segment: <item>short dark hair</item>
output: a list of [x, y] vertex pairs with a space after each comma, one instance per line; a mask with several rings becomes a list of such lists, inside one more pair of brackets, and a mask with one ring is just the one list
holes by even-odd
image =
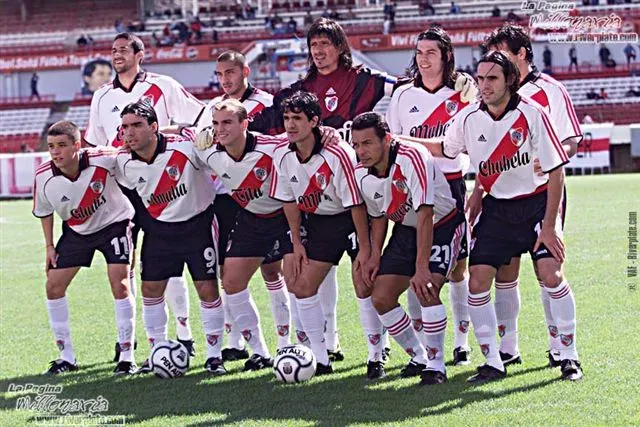
[[128, 104], [122, 111], [120, 115], [121, 118], [128, 114], [133, 114], [146, 119], [147, 123], [150, 125], [158, 122], [157, 115], [153, 107], [149, 101], [145, 100], [140, 100], [136, 102]]
[[390, 131], [389, 127], [384, 117], [378, 113], [374, 112], [365, 112], [355, 117], [352, 123], [351, 130], [363, 130], [373, 128], [377, 137], [383, 139]]
[[520, 88], [520, 74], [516, 65], [512, 62], [504, 51], [491, 51], [482, 56], [482, 57], [478, 62], [478, 64], [485, 63], [491, 63], [499, 65], [503, 72], [507, 86], [508, 86], [511, 96], [514, 96]]
[[145, 50], [144, 43], [139, 37], [132, 33], [127, 32], [123, 32], [116, 35], [113, 41], [115, 41], [120, 39], [127, 40], [134, 53], [135, 54]]
[[321, 109], [319, 101], [316, 95], [305, 91], [297, 91], [282, 101], [281, 106], [283, 112], [288, 111], [296, 113], [303, 113], [307, 116], [308, 120], [312, 120], [315, 117], [321, 118]]
[[237, 51], [233, 50], [228, 50], [219, 55], [216, 60], [218, 62], [232, 62], [242, 68], [246, 65], [246, 59], [245, 55]]
[[488, 37], [486, 41], [487, 48], [492, 46], [498, 48], [500, 44], [504, 43], [508, 46], [509, 50], [512, 54], [517, 55], [520, 49], [524, 48], [526, 52], [525, 60], [529, 63], [533, 63], [533, 53], [531, 40], [525, 29], [521, 26], [510, 24], [506, 24], [494, 30]]
[[81, 140], [81, 135], [80, 130], [76, 124], [71, 121], [63, 120], [55, 123], [48, 128], [47, 132], [47, 136], [66, 136], [71, 139], [72, 144]]
[[326, 36], [336, 48], [340, 51], [339, 60], [339, 67], [347, 68], [351, 68], [353, 64], [352, 55], [347, 36], [343, 28], [336, 21], [326, 18], [318, 18], [310, 27], [307, 34], [308, 60], [309, 70], [307, 76], [308, 78], [315, 77], [318, 71], [314, 63], [311, 53], [311, 40], [316, 37]]
[[[429, 40], [436, 41], [439, 47], [444, 65], [443, 74], [443, 79], [445, 86], [454, 87], [456, 78], [454, 49], [452, 42], [449, 36], [445, 30], [438, 26], [432, 26], [432, 27], [418, 35], [416, 46], [417, 48], [417, 43], [423, 40]], [[408, 75], [415, 79], [420, 79], [420, 75], [417, 63], [416, 54], [414, 53], [412, 60], [407, 70]], [[448, 53], [450, 53], [451, 59], [448, 58]]]
[[97, 58], [86, 63], [83, 68], [82, 72], [83, 76], [90, 77], [98, 66], [100, 65], [104, 66], [108, 66], [112, 71], [112, 65], [108, 60], [101, 58]]

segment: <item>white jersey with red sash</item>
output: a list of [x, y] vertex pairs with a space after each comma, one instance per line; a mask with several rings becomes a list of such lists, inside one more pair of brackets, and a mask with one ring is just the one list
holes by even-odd
[[[269, 93], [249, 85], [239, 100], [243, 104], [247, 111], [249, 121], [267, 107], [273, 106], [273, 96]], [[197, 124], [197, 131], [199, 132], [204, 128], [212, 126], [212, 117], [213, 107], [220, 102], [230, 97], [227, 94], [221, 95], [213, 99], [207, 104], [206, 109]]]
[[116, 153], [93, 149], [80, 151], [79, 176], [74, 179], [67, 178], [51, 161], [46, 162], [36, 170], [34, 188], [33, 214], [38, 217], [46, 217], [56, 212], [71, 229], [80, 234], [85, 235], [94, 233], [112, 224], [132, 218], [135, 213], [132, 206], [120, 190], [115, 179], [116, 165]]
[[423, 205], [434, 206], [434, 225], [454, 212], [456, 204], [444, 175], [434, 164], [433, 159], [427, 148], [419, 144], [395, 142], [390, 148], [389, 159], [389, 165], [385, 176], [378, 176], [374, 170], [358, 165], [355, 172], [358, 186], [370, 216], [375, 217], [385, 216], [390, 220], [411, 227], [417, 227], [417, 210]]
[[156, 151], [150, 163], [145, 162], [134, 152], [120, 151], [117, 157], [117, 178], [119, 183], [128, 188], [136, 190], [150, 216], [157, 221], [172, 223], [186, 221], [206, 210], [213, 202], [215, 195], [211, 185], [210, 171], [207, 165], [200, 160], [192, 138], [182, 136], [158, 134], [158, 142]]
[[[460, 101], [460, 92], [443, 85], [433, 91], [426, 89], [419, 80], [412, 80], [396, 88], [391, 99], [386, 115], [386, 119], [392, 133], [399, 135], [407, 135], [418, 138], [436, 138], [443, 137], [450, 124], [453, 117], [468, 104]], [[461, 178], [462, 174], [463, 159], [461, 154], [454, 159], [440, 158], [435, 158], [435, 164], [444, 172], [448, 179]]]
[[160, 128], [171, 125], [171, 122], [182, 124], [195, 124], [204, 110], [204, 104], [188, 92], [175, 80], [171, 77], [153, 73], [141, 72], [136, 77], [132, 86], [128, 89], [124, 88], [117, 77], [111, 83], [104, 85], [94, 93], [91, 104], [89, 122], [84, 137], [87, 143], [96, 146], [109, 145], [119, 147], [123, 145], [122, 136], [120, 130], [122, 110], [129, 104], [142, 100], [147, 100], [154, 107]]
[[538, 158], [543, 171], [547, 173], [567, 163], [568, 159], [558, 137], [554, 126], [546, 112], [533, 100], [517, 95], [512, 96], [503, 114], [497, 118], [493, 118], [484, 102], [469, 105], [456, 116], [443, 141], [443, 152], [446, 157], [453, 158], [462, 152], [467, 152], [485, 191], [498, 199], [513, 199], [534, 194], [545, 190], [549, 175], [539, 176], [534, 172], [533, 159]]
[[356, 183], [354, 170], [357, 163], [355, 152], [351, 146], [343, 141], [331, 146], [323, 146], [318, 133], [315, 133], [315, 144], [310, 157], [302, 162], [298, 156], [295, 144], [283, 143], [277, 146], [274, 153], [274, 161], [275, 173], [272, 177], [271, 190], [271, 197], [284, 202], [296, 202], [301, 211], [322, 215], [332, 215], [339, 214], [354, 206], [362, 204], [362, 199]]
[[257, 215], [270, 215], [280, 211], [282, 207], [282, 202], [269, 197], [271, 186], [273, 170], [273, 154], [277, 145], [288, 142], [287, 138], [257, 135], [247, 132], [245, 149], [240, 159], [236, 160], [229, 155], [225, 148], [219, 144], [208, 149], [198, 152], [198, 156], [217, 176], [224, 187], [230, 189], [231, 197], [244, 209]]

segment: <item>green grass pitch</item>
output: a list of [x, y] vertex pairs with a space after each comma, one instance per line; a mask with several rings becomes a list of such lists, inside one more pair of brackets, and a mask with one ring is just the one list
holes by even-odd
[[[37, 397], [34, 393], [8, 391], [12, 385], [37, 384], [62, 384], [58, 399], [107, 399], [109, 410], [101, 414], [122, 416], [112, 420], [138, 425], [232, 425], [253, 426], [308, 425], [517, 425], [640, 425], [639, 295], [637, 278], [627, 278], [629, 212], [639, 210], [639, 175], [568, 177], [569, 207], [565, 242], [569, 250], [565, 273], [576, 295], [578, 319], [577, 342], [586, 377], [579, 383], [559, 382], [559, 371], [546, 368], [546, 333], [538, 287], [527, 256], [521, 276], [522, 308], [520, 320], [521, 351], [524, 363], [510, 369], [506, 380], [472, 388], [464, 382], [482, 358], [473, 337], [472, 366], [448, 369], [449, 383], [429, 388], [417, 386], [418, 379], [401, 379], [398, 372], [408, 358], [394, 342], [386, 379], [374, 383], [364, 380], [366, 351], [346, 258], [340, 267], [339, 328], [346, 360], [335, 364], [338, 373], [293, 386], [276, 383], [273, 372], [241, 373], [242, 362], [227, 363], [230, 375], [209, 379], [201, 369], [204, 362], [203, 340], [195, 291], [191, 289], [192, 324], [198, 352], [186, 377], [176, 380], [161, 380], [150, 376], [115, 379], [112, 375], [113, 364], [109, 362], [115, 337], [114, 310], [102, 257], [95, 256], [93, 269], [83, 269], [69, 289], [72, 334], [81, 370], [53, 379], [39, 375], [57, 355], [47, 318], [44, 289], [43, 240], [38, 220], [31, 215], [31, 201], [0, 202], [0, 357], [0, 426], [37, 425], [39, 412], [16, 408], [19, 397]], [[258, 276], [250, 283], [270, 348], [276, 345], [266, 289]], [[137, 337], [140, 344], [136, 359], [141, 363], [148, 354], [141, 316], [141, 302], [138, 294]], [[451, 327], [449, 323], [446, 347], [447, 360], [451, 360]], [[442, 292], [448, 307], [448, 290]]]

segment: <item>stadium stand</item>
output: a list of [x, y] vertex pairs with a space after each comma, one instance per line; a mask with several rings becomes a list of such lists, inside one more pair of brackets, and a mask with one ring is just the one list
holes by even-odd
[[19, 109], [0, 110], [0, 152], [17, 152], [22, 150], [23, 144], [25, 149], [34, 150], [40, 142], [40, 138], [51, 112], [51, 108], [25, 108]]

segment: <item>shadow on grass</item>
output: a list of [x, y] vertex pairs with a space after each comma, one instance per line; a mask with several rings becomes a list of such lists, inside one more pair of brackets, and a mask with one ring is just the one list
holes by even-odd
[[[460, 372], [450, 377], [445, 385], [430, 387], [417, 387], [418, 378], [398, 382], [398, 375], [392, 374], [377, 382], [365, 381], [362, 366], [337, 367], [337, 375], [315, 378], [306, 384], [284, 385], [277, 382], [271, 372], [235, 373], [222, 377], [211, 377], [200, 371], [172, 381], [158, 379], [150, 375], [114, 379], [111, 375], [112, 363], [84, 366], [80, 371], [57, 378], [39, 376], [25, 376], [0, 381], [0, 390], [6, 392], [10, 384], [58, 384], [64, 387], [57, 399], [94, 399], [101, 396], [109, 402], [108, 415], [125, 415], [127, 423], [139, 422], [163, 416], [190, 416], [210, 413], [216, 424], [247, 421], [274, 420], [283, 422], [296, 420], [321, 425], [346, 424], [360, 422], [398, 422], [422, 416], [445, 414], [476, 402], [495, 399], [514, 393], [539, 389], [553, 383], [555, 379], [540, 381], [518, 387], [498, 389], [494, 386], [470, 386], [465, 381], [470, 372]], [[18, 399], [27, 392], [0, 396], [0, 410], [15, 410]], [[515, 370], [509, 377], [531, 374], [547, 368], [542, 366]], [[213, 420], [190, 425], [201, 426], [213, 424]]]

